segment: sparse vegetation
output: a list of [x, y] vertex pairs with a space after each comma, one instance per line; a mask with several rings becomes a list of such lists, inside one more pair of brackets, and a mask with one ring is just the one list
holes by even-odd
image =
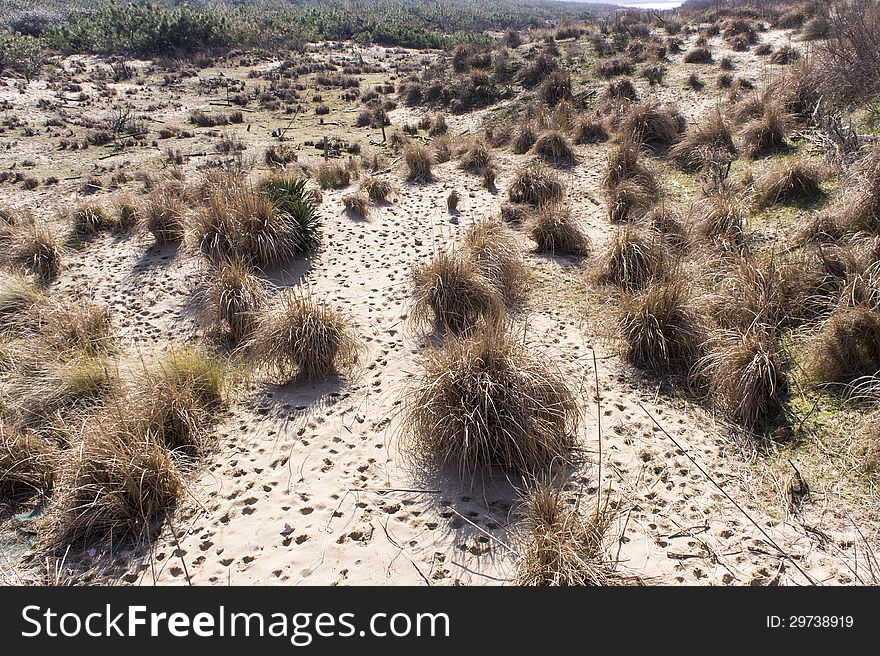
[[[315, 580], [357, 584], [388, 573], [393, 584], [469, 582], [500, 574], [521, 585], [614, 585], [631, 583], [762, 584], [863, 583], [878, 579], [873, 557], [880, 458], [880, 196], [878, 13], [876, 0], [693, 0], [666, 12], [562, 2], [382, 0], [279, 3], [49, 3], [44, 9], [14, 0], [0, 11], [0, 131], [5, 162], [0, 173], [0, 523], [5, 578], [22, 584], [213, 583], [228, 570], [292, 585], [310, 573], [275, 561], [290, 550], [252, 548], [273, 538], [311, 562], [328, 544], [319, 515], [331, 512], [316, 482], [340, 482], [331, 559]], [[686, 500], [718, 496], [706, 477], [686, 473], [697, 462], [759, 526], [792, 525], [773, 534], [787, 567], [770, 567], [762, 549], [724, 550], [753, 540], [752, 525], [716, 511], [708, 542], [674, 516]], [[363, 548], [388, 516], [388, 537], [414, 564], [390, 567], [384, 542]], [[453, 536], [468, 562], [447, 558]], [[674, 527], [655, 520], [659, 507], [671, 512]]]

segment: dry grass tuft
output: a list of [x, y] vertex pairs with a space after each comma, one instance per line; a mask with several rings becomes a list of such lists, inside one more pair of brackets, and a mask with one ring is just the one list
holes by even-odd
[[145, 206], [143, 212], [144, 227], [152, 234], [158, 244], [169, 244], [182, 240], [184, 236], [187, 213], [187, 207], [177, 194], [165, 189], [161, 189], [152, 193]]
[[183, 494], [183, 482], [175, 462], [168, 450], [154, 442], [135, 438], [127, 432], [125, 422], [91, 421], [83, 430], [82, 442], [64, 461], [60, 484], [64, 492], [51, 516], [52, 524], [51, 545], [60, 551], [69, 545], [82, 545], [109, 538], [114, 544], [129, 540], [140, 541], [150, 539]]
[[23, 318], [32, 308], [43, 300], [39, 289], [32, 284], [25, 275], [15, 273], [1, 272], [0, 277], [0, 331], [10, 331], [19, 326]]
[[365, 192], [359, 192], [343, 196], [342, 200], [343, 204], [348, 212], [355, 217], [365, 219], [369, 217], [370, 211], [370, 198]]
[[527, 204], [540, 208], [558, 201], [562, 198], [564, 191], [564, 186], [554, 171], [539, 163], [533, 163], [516, 171], [508, 191], [508, 197], [511, 203], [520, 204]]
[[347, 187], [351, 182], [352, 173], [350, 169], [346, 164], [336, 161], [325, 161], [320, 166], [317, 173], [317, 181], [321, 189], [341, 189]]
[[469, 146], [462, 155], [459, 164], [459, 168], [470, 173], [477, 175], [482, 175], [487, 168], [494, 168], [494, 159], [491, 148], [483, 140], [475, 140]]
[[637, 144], [644, 145], [656, 150], [661, 150], [667, 148], [677, 142], [685, 128], [684, 119], [675, 107], [663, 106], [656, 103], [644, 103], [633, 105], [623, 119], [618, 127], [619, 132], [627, 139]]
[[656, 197], [659, 193], [659, 186], [653, 173], [642, 163], [640, 151], [638, 145], [630, 139], [624, 139], [609, 150], [605, 175], [603, 182], [606, 190], [611, 190], [624, 181], [633, 181], [643, 188], [645, 193]]
[[22, 211], [14, 210], [8, 207], [0, 206], [0, 244], [6, 245], [18, 231], [24, 228], [34, 225], [35, 221], [33, 214], [26, 210]]
[[0, 422], [0, 503], [15, 502], [39, 494], [48, 494], [52, 489], [57, 475], [56, 466], [58, 459], [57, 448], [45, 439], [39, 436], [17, 430]]
[[859, 469], [863, 472], [870, 475], [877, 475], [880, 471], [880, 416], [875, 412], [868, 419], [861, 428], [856, 436], [856, 441], [854, 450], [859, 460]]
[[634, 366], [660, 374], [671, 372], [686, 375], [703, 354], [703, 346], [707, 335], [704, 323], [689, 299], [687, 282], [682, 278], [669, 277], [650, 280], [640, 292], [633, 294], [624, 294], [620, 300], [617, 319], [624, 348], [623, 357]]
[[6, 394], [16, 402], [10, 409], [21, 426], [31, 428], [43, 426], [63, 416], [70, 416], [77, 411], [91, 411], [120, 388], [118, 378], [103, 358], [72, 351], [63, 353], [63, 358], [46, 358], [45, 348], [37, 334], [20, 345], [15, 354], [13, 366], [6, 381]]
[[536, 244], [539, 251], [553, 254], [557, 253], [584, 257], [592, 253], [592, 242], [579, 221], [573, 217], [568, 209], [556, 205], [547, 207], [539, 211], [529, 223], [527, 228], [529, 236]]
[[652, 171], [640, 161], [640, 152], [638, 144], [627, 138], [609, 150], [604, 181], [606, 203], [610, 220], [616, 223], [626, 222], [637, 213], [645, 213], [657, 203], [661, 194], [660, 187]]
[[500, 210], [500, 217], [504, 222], [513, 226], [519, 226], [525, 223], [535, 210], [531, 205], [502, 202]]
[[104, 231], [113, 230], [116, 224], [114, 219], [102, 206], [95, 204], [79, 203], [70, 213], [70, 219], [74, 233], [79, 237], [92, 236]]
[[228, 259], [238, 260], [256, 267], [268, 267], [281, 265], [312, 248], [319, 238], [320, 222], [316, 212], [316, 204], [310, 192], [305, 189], [305, 180], [273, 176], [261, 182], [257, 190], [233, 177], [226, 183], [212, 188], [203, 206], [194, 215], [188, 227], [189, 240], [197, 250], [215, 264]]
[[711, 51], [705, 47], [694, 47], [686, 53], [683, 62], [691, 64], [711, 64], [714, 60]]
[[348, 317], [308, 294], [289, 289], [281, 294], [273, 306], [260, 318], [248, 347], [256, 361], [270, 372], [286, 380], [299, 379], [313, 379], [352, 367], [359, 359], [362, 346]]
[[714, 339], [709, 352], [698, 366], [701, 375], [707, 380], [712, 397], [717, 407], [730, 419], [748, 430], [764, 427], [780, 417], [788, 390], [787, 364], [771, 330], [764, 326], [756, 325], [745, 331], [729, 331]]
[[259, 314], [265, 305], [267, 295], [265, 286], [262, 280], [254, 274], [250, 267], [239, 260], [226, 260], [221, 262], [206, 277], [201, 309], [203, 321], [210, 331], [229, 336], [233, 344], [240, 344], [252, 334]]
[[735, 257], [730, 266], [720, 270], [719, 279], [713, 287], [713, 293], [707, 297], [709, 309], [719, 325], [743, 332], [755, 326], [783, 326], [796, 319], [798, 313], [796, 309], [797, 301], [793, 298], [795, 290], [786, 286], [783, 268], [772, 258], [768, 261], [759, 261], [752, 257]]
[[628, 110], [631, 105], [639, 98], [632, 80], [628, 78], [623, 78], [608, 83], [594, 105], [594, 111], [599, 115], [607, 118], [609, 125], [615, 125]]
[[778, 103], [768, 102], [764, 104], [763, 111], [760, 116], [752, 119], [746, 123], [742, 129], [740, 136], [742, 144], [741, 149], [747, 157], [754, 159], [771, 151], [781, 148], [785, 145], [789, 119], [783, 108]]
[[391, 182], [383, 178], [372, 176], [362, 182], [360, 186], [361, 191], [365, 192], [371, 201], [376, 202], [386, 202], [390, 196], [394, 193], [394, 187]]
[[546, 484], [540, 484], [526, 494], [524, 508], [525, 533], [522, 537], [515, 584], [525, 586], [605, 586], [622, 584], [627, 580], [616, 571], [616, 565], [606, 553], [606, 535], [612, 519], [608, 510], [595, 509], [589, 519], [581, 516], [576, 498]]
[[210, 436], [207, 428], [212, 416], [227, 398], [228, 370], [225, 363], [205, 353], [189, 349], [177, 349], [164, 354], [163, 359], [147, 370], [131, 400], [137, 410], [133, 413], [120, 405], [115, 409], [117, 414], [125, 417], [126, 429], [131, 434], [162, 445], [174, 454], [191, 457], [204, 453], [210, 445]]
[[433, 156], [431, 150], [427, 147], [423, 145], [415, 143], [410, 143], [402, 150], [402, 157], [407, 170], [406, 179], [412, 182], [426, 182], [432, 179], [432, 168]]
[[48, 282], [54, 279], [60, 271], [62, 266], [62, 248], [57, 236], [46, 227], [41, 225], [33, 225], [17, 232], [8, 245], [9, 261], [13, 266], [33, 275], [42, 282]]
[[678, 166], [685, 170], [692, 171], [700, 170], [713, 163], [724, 163], [732, 161], [736, 156], [736, 149], [731, 131], [720, 112], [716, 111], [710, 114], [700, 125], [689, 131], [687, 135], [670, 149], [669, 155]]
[[644, 223], [661, 236], [669, 247], [675, 252], [684, 252], [688, 250], [691, 240], [689, 227], [684, 220], [680, 211], [675, 207], [662, 202], [645, 214]]
[[725, 250], [739, 252], [743, 248], [745, 241], [745, 224], [746, 210], [739, 198], [728, 192], [722, 192], [713, 194], [697, 202], [692, 206], [691, 221], [694, 226], [696, 235], [703, 240], [720, 245]]
[[537, 130], [534, 124], [529, 121], [520, 125], [516, 130], [512, 143], [512, 149], [515, 154], [525, 154], [532, 148], [537, 139]]
[[441, 348], [431, 348], [421, 361], [423, 371], [410, 398], [405, 422], [409, 438], [408, 448], [416, 459], [454, 468], [462, 473], [487, 472], [496, 466], [517, 472], [535, 472], [554, 464], [562, 464], [568, 461], [580, 419], [580, 411], [574, 393], [548, 360], [529, 352], [519, 341], [497, 324], [482, 328], [470, 336], [452, 338]]
[[93, 357], [113, 352], [116, 347], [116, 340], [109, 306], [84, 300], [66, 300], [62, 302], [55, 302], [42, 305], [39, 310], [40, 334], [44, 345], [63, 356], [87, 355]]
[[880, 311], [860, 305], [854, 306], [843, 304], [836, 308], [825, 321], [812, 341], [807, 368], [808, 377], [817, 384], [828, 383], [837, 383], [846, 384], [864, 376], [873, 376], [880, 372]]
[[859, 233], [880, 234], [880, 146], [874, 146], [854, 165], [850, 176], [834, 201], [816, 220], [808, 229], [807, 236], [822, 241], [837, 241], [848, 235], [855, 235]]
[[471, 225], [465, 233], [463, 239], [465, 254], [475, 263], [482, 274], [498, 286], [510, 306], [524, 291], [527, 275], [519, 244], [513, 231], [498, 220], [488, 219], [478, 221]]
[[127, 234], [143, 221], [143, 212], [141, 207], [128, 195], [124, 195], [114, 203], [114, 208], [115, 216], [113, 220], [113, 229], [120, 233]]
[[454, 189], [449, 192], [447, 196], [447, 208], [450, 213], [453, 213], [457, 211], [460, 198], [459, 193]]
[[821, 192], [821, 183], [825, 177], [822, 168], [814, 162], [802, 159], [786, 159], [773, 166], [755, 181], [754, 186], [756, 201], [760, 206], [765, 207], [779, 203], [791, 202], [800, 198], [818, 196]]
[[631, 219], [643, 215], [654, 206], [657, 201], [657, 197], [647, 185], [641, 184], [639, 178], [633, 178], [621, 182], [606, 191], [606, 203], [609, 219], [612, 223], [624, 223]]
[[423, 325], [433, 324], [453, 332], [459, 332], [473, 328], [481, 320], [494, 323], [503, 317], [505, 306], [503, 289], [466, 253], [441, 252], [429, 263], [415, 267], [411, 278], [412, 300], [412, 315], [415, 321]]
[[612, 284], [626, 290], [633, 290], [642, 288], [653, 278], [661, 274], [669, 259], [662, 237], [658, 233], [629, 225], [616, 230], [607, 246], [600, 255], [594, 267], [594, 274], [597, 281], [602, 284]]
[[567, 137], [560, 132], [553, 130], [547, 130], [539, 135], [532, 148], [532, 152], [546, 161], [555, 165], [569, 166], [574, 164], [576, 160], [575, 154], [571, 143]]
[[601, 143], [607, 141], [609, 137], [608, 131], [603, 121], [597, 117], [588, 117], [581, 118], [576, 124], [573, 138], [576, 144], [582, 145], [587, 144]]
[[801, 58], [801, 53], [798, 49], [786, 44], [777, 49], [770, 57], [770, 62], [779, 65], [788, 65], [793, 63]]

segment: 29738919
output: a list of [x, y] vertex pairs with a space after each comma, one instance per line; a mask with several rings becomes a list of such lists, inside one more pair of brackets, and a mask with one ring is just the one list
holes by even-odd
[[854, 617], [847, 615], [794, 615], [786, 616], [770, 615], [766, 617], [766, 624], [767, 628], [828, 628], [833, 629], [838, 628], [846, 629], [854, 627]]

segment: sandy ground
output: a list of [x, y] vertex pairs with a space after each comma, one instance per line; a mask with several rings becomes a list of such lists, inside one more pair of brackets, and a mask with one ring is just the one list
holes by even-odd
[[[452, 476], [426, 476], [413, 469], [399, 451], [402, 406], [427, 341], [407, 321], [408, 273], [412, 266], [453, 243], [472, 221], [497, 214], [514, 170], [528, 158], [499, 149], [497, 190], [490, 191], [452, 162], [435, 167], [435, 182], [407, 184], [397, 165], [383, 174], [399, 188], [395, 198], [363, 221], [347, 215], [341, 203], [345, 190], [324, 192], [322, 245], [314, 256], [270, 277], [278, 286], [304, 286], [352, 316], [368, 351], [353, 374], [313, 384], [278, 386], [260, 380], [246, 388], [217, 425], [218, 447], [191, 477], [188, 498], [154, 548], [113, 580], [134, 584], [488, 585], [508, 582], [515, 568], [517, 481], [493, 480], [460, 483]], [[834, 486], [815, 490], [814, 502], [796, 514], [731, 439], [730, 428], [693, 403], [674, 400], [662, 382], [644, 380], [622, 365], [605, 329], [578, 262], [534, 254], [526, 235], [520, 235], [534, 286], [519, 317], [528, 345], [559, 363], [578, 392], [586, 413], [579, 438], [579, 463], [569, 482], [593, 503], [600, 488], [617, 510], [610, 549], [625, 571], [661, 584], [806, 584], [809, 580], [776, 550], [781, 546], [816, 581], [852, 584], [859, 559], [857, 521], [872, 540], [874, 521], [849, 502], [848, 491]], [[65, 272], [52, 288], [58, 296], [78, 291], [113, 308], [117, 328], [132, 355], [194, 338], [192, 298], [201, 278], [197, 258], [181, 249], [156, 247], [148, 237], [102, 237], [67, 255]], [[0, 184], [0, 204], [31, 208], [45, 220], [77, 198], [76, 191], [89, 175], [144, 169], [160, 172], [161, 149], [170, 145], [191, 153], [210, 150], [218, 131], [197, 128], [192, 140], [133, 148], [102, 161], [107, 150], [57, 151], [49, 138], [14, 139], [0, 153], [0, 171], [30, 160], [36, 177], [58, 175], [61, 185], [28, 191]], [[564, 173], [570, 207], [587, 227], [598, 249], [611, 233], [600, 190], [607, 145], [577, 146], [578, 165]], [[190, 110], [218, 100], [190, 81], [166, 88], [128, 83], [116, 85], [118, 96], [66, 112], [105, 114], [129, 88], [137, 108], [155, 107], [153, 123], [184, 125]], [[676, 103], [690, 119], [697, 119], [719, 100], [713, 83], [718, 68], [674, 66], [664, 86], [652, 91], [639, 79], [641, 95]], [[19, 90], [7, 79], [0, 92], [6, 111], [39, 126], [50, 112], [37, 106], [41, 98], [58, 104], [58, 92], [37, 80]], [[246, 112], [246, 125], [231, 128], [248, 143], [246, 155], [258, 158], [272, 140], [269, 132], [287, 121], [281, 114]], [[303, 116], [291, 141], [328, 134], [350, 134], [355, 109], [337, 105], [322, 127], [313, 115]], [[730, 53], [739, 73], [759, 83], [770, 67], [751, 53]], [[474, 132], [488, 111], [449, 119], [451, 133]], [[684, 92], [683, 82], [691, 70], [706, 71], [704, 93]], [[423, 111], [401, 108], [391, 115], [396, 126], [421, 115]], [[452, 188], [462, 194], [458, 214], [447, 212], [445, 198]], [[737, 508], [672, 441], [674, 437], [741, 509]], [[363, 143], [380, 139], [376, 130], [359, 130]], [[318, 164], [318, 151], [303, 148], [302, 159]], [[65, 60], [94, 67], [101, 61], [82, 57]], [[762, 38], [779, 44], [789, 37], [772, 32]], [[229, 68], [223, 74], [245, 80], [246, 71]], [[195, 157], [184, 168], [192, 177], [199, 162]], [[199, 70], [202, 79], [220, 70]]]

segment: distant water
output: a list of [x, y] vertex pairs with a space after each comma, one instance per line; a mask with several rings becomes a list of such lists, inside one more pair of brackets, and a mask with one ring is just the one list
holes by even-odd
[[680, 0], [676, 1], [666, 1], [644, 2], [616, 2], [621, 6], [629, 8], [633, 8], [656, 9], [660, 10], [667, 9], [673, 9], [678, 7], [684, 3], [684, 0]]

